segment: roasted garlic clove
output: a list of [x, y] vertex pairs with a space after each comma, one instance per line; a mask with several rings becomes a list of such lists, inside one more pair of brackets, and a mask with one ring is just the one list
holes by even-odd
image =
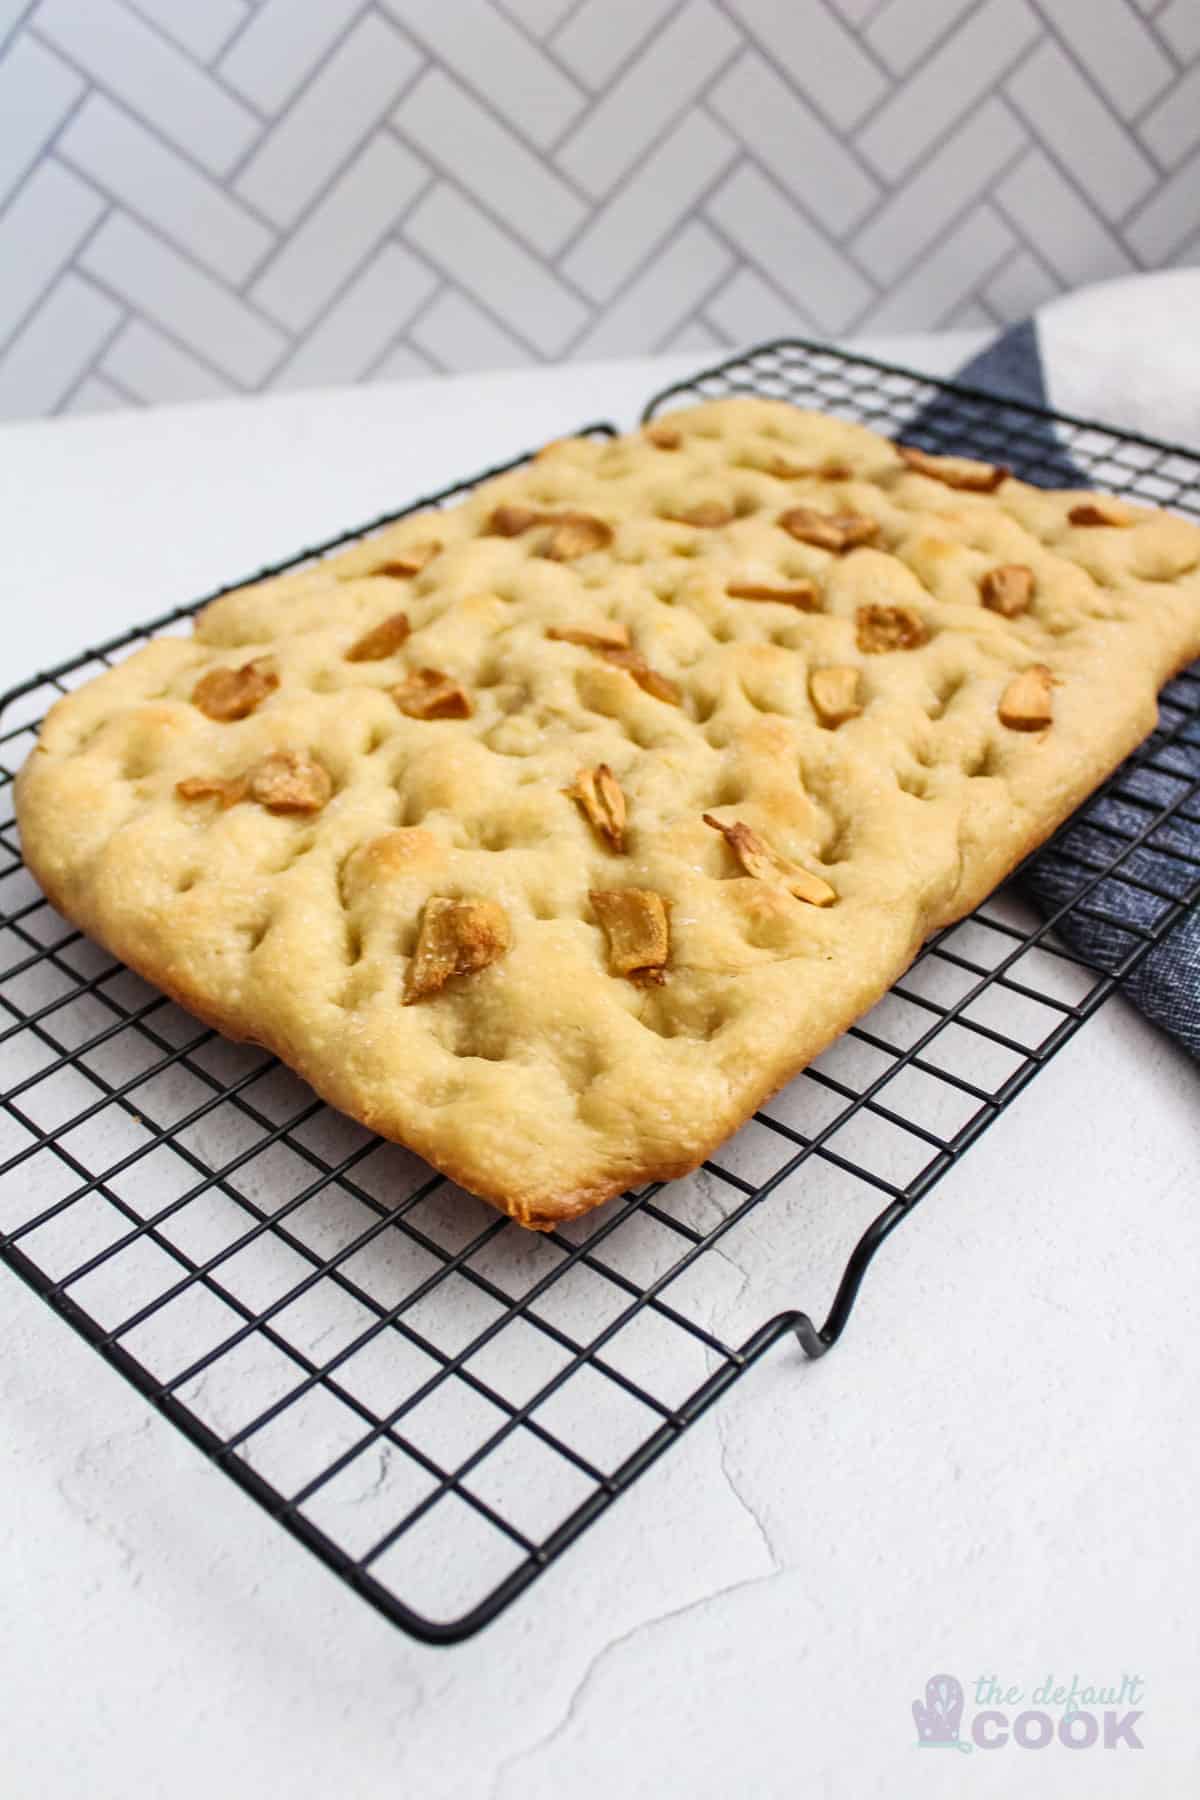
[[774, 586], [767, 584], [734, 582], [727, 585], [726, 592], [729, 597], [757, 601], [767, 601], [790, 606], [805, 612], [821, 611], [819, 587], [811, 580], [800, 579], [792, 582], [786, 586]]
[[879, 526], [876, 520], [855, 513], [830, 513], [803, 505], [789, 509], [779, 516], [778, 524], [795, 539], [837, 554], [872, 541], [878, 534]]
[[223, 811], [243, 800], [247, 792], [245, 779], [241, 777], [230, 779], [215, 777], [188, 777], [176, 783], [176, 792], [179, 798], [187, 802], [216, 797]]
[[674, 522], [702, 529], [717, 529], [732, 523], [736, 516], [732, 508], [717, 500], [708, 500], [679, 511], [664, 513], [664, 517]]
[[233, 722], [249, 716], [279, 685], [279, 677], [266, 658], [253, 660], [236, 669], [226, 667], [209, 670], [196, 684], [191, 697], [194, 704], [211, 719], [220, 722]]
[[854, 471], [842, 461], [830, 460], [818, 465], [805, 465], [795, 464], [782, 457], [772, 457], [766, 465], [765, 472], [781, 480], [806, 479], [841, 481], [852, 479]]
[[1136, 523], [1136, 516], [1118, 502], [1097, 497], [1073, 506], [1067, 515], [1071, 524], [1082, 527], [1128, 527]]
[[608, 940], [610, 972], [625, 977], [639, 985], [660, 985], [665, 979], [664, 972], [669, 953], [669, 936], [666, 905], [661, 895], [651, 890], [628, 888], [614, 891], [591, 891], [590, 898]]
[[473, 716], [472, 701], [462, 685], [438, 669], [422, 668], [410, 673], [405, 681], [391, 690], [392, 697], [399, 709], [411, 718], [422, 720], [463, 719]]
[[585, 513], [568, 512], [554, 519], [548, 532], [538, 543], [537, 554], [554, 561], [570, 561], [611, 545], [613, 538], [612, 528], [604, 521]]
[[371, 568], [368, 574], [399, 579], [412, 577], [421, 572], [441, 551], [443, 546], [439, 541], [430, 540], [408, 546]]
[[616, 649], [605, 649], [600, 652], [606, 660], [629, 673], [641, 688], [653, 697], [667, 704], [682, 706], [682, 692], [676, 683], [649, 666], [637, 650], [620, 648]]
[[811, 670], [809, 677], [809, 696], [820, 723], [827, 728], [834, 729], [860, 715], [863, 709], [860, 699], [861, 673], [857, 667], [849, 665], [838, 665]]
[[827, 882], [786, 858], [740, 820], [727, 825], [706, 812], [702, 817], [706, 824], [720, 832], [748, 875], [775, 885], [783, 885], [794, 897], [819, 907], [829, 906], [837, 900], [836, 892]]
[[270, 753], [237, 778], [189, 777], [176, 783], [176, 794], [185, 802], [216, 797], [224, 810], [248, 797], [273, 812], [317, 812], [326, 805], [332, 793], [332, 781], [325, 768], [305, 752], [286, 750]]
[[913, 471], [940, 482], [953, 489], [969, 492], [992, 493], [1009, 477], [1010, 470], [1006, 467], [964, 457], [933, 455], [913, 447], [897, 445], [897, 451], [904, 464]]
[[1006, 618], [1014, 618], [1027, 611], [1033, 597], [1035, 582], [1033, 571], [1025, 565], [1002, 565], [987, 571], [980, 584], [981, 599], [984, 607]]
[[249, 796], [270, 811], [280, 813], [312, 813], [322, 810], [332, 795], [333, 787], [331, 778], [324, 766], [304, 751], [284, 750], [269, 754], [248, 771], [245, 780]]
[[918, 648], [929, 640], [929, 630], [921, 616], [909, 606], [869, 604], [858, 608], [856, 612], [856, 639], [859, 650], [865, 653], [880, 653]]
[[532, 527], [543, 522], [548, 516], [543, 511], [516, 504], [503, 504], [495, 509], [489, 517], [485, 529], [488, 534], [509, 537], [519, 536]]
[[609, 621], [592, 628], [569, 628], [549, 627], [546, 632], [547, 639], [564, 642], [595, 650], [626, 649], [630, 647], [630, 637], [628, 629], [622, 622]]
[[569, 797], [578, 802], [596, 833], [617, 853], [624, 851], [624, 834], [627, 815], [625, 797], [619, 784], [608, 765], [602, 763], [594, 767], [580, 770], [573, 787], [565, 790]]
[[440, 991], [451, 978], [474, 974], [498, 960], [510, 947], [509, 918], [499, 904], [490, 900], [465, 900], [434, 896], [427, 901], [422, 916], [416, 948], [407, 973], [404, 996], [406, 1005]]
[[403, 612], [398, 612], [387, 617], [360, 637], [345, 653], [345, 660], [353, 663], [383, 660], [390, 656], [407, 641], [411, 629], [407, 615]]
[[1040, 663], [1026, 669], [1009, 681], [999, 701], [998, 714], [1001, 723], [1010, 729], [1031, 732], [1048, 727], [1053, 721], [1053, 675], [1049, 668]]

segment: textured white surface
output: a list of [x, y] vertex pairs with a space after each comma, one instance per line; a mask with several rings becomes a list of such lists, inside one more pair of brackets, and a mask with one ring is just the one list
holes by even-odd
[[[566, 0], [91, 0], [0, 0], [0, 243], [7, 195], [27, 196], [10, 239], [34, 227], [37, 253], [8, 278], [8, 324], [0, 323], [0, 417], [187, 400], [222, 392], [678, 350], [744, 340], [762, 327], [742, 317], [747, 287], [758, 287], [758, 314], [783, 313], [787, 329], [861, 334], [995, 324], [1023, 316], [1029, 300], [1085, 280], [1196, 260], [1200, 69], [1196, 0]], [[412, 259], [431, 292], [373, 315], [358, 358], [332, 363], [326, 345], [356, 336], [364, 278], [382, 249]], [[90, 209], [149, 232], [169, 245], [174, 276], [148, 280], [146, 245], [129, 246], [130, 279], [87, 253]], [[120, 305], [120, 336], [92, 330], [95, 309], [58, 297], [77, 286]], [[130, 365], [128, 327], [136, 320], [164, 341]], [[244, 355], [247, 317], [264, 328], [265, 357]]]
[[[1176, 1796], [1195, 1778], [1197, 1657], [1190, 1577], [1197, 1477], [1197, 1070], [1167, 1041], [1114, 1001], [1052, 1063], [880, 1254], [845, 1340], [822, 1364], [778, 1347], [495, 1626], [457, 1650], [430, 1651], [396, 1634], [243, 1498], [12, 1277], [0, 1274], [0, 1553], [6, 1577], [0, 1656], [6, 1796], [193, 1799], [267, 1791], [296, 1800], [425, 1797], [788, 1796]], [[13, 677], [236, 573], [482, 463], [605, 412], [630, 423], [645, 395], [692, 359], [314, 394], [10, 427], [0, 434], [0, 487], [23, 497], [6, 522], [7, 665]], [[1047, 1675], [1113, 1684], [1130, 1672], [1144, 1679], [1143, 1750], [929, 1756], [916, 1752], [910, 1701], [942, 1670], [1031, 1687]], [[804, 1209], [766, 1204], [739, 1245], [739, 1272], [713, 1264], [711, 1280], [742, 1280], [748, 1320], [820, 1300]], [[962, 343], [883, 347], [942, 369], [959, 363]]]

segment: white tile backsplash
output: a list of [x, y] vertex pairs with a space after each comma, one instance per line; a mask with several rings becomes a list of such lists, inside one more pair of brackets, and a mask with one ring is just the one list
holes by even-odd
[[275, 376], [274, 386], [287, 388], [357, 381], [384, 352], [396, 333], [435, 292], [438, 281], [430, 269], [402, 245], [387, 241], [343, 292]]
[[181, 338], [185, 344], [239, 383], [252, 384], [261, 381], [283, 352], [287, 341], [282, 332], [198, 266], [127, 215], [109, 215], [80, 257], [80, 266], [136, 310]]
[[931, 151], [942, 134], [971, 112], [1038, 34], [1037, 20], [1025, 0], [988, 0], [895, 92], [859, 137], [860, 149], [881, 176], [894, 180], [908, 173], [918, 158]]
[[[321, 65], [353, 18], [362, 10], [361, 0], [309, 0], [303, 5], [294, 0], [264, 0], [216, 67], [223, 81], [268, 117], [281, 113], [298, 89]], [[184, 0], [194, 7], [196, 0]]]
[[425, 0], [0, 0], [0, 416], [204, 397], [209, 394], [692, 346], [698, 353], [761, 336], [1008, 321], [1062, 288], [1095, 278], [1200, 257], [1200, 0]]
[[587, 217], [587, 205], [556, 172], [551, 164], [531, 150], [506, 123], [481, 107], [459, 83], [442, 69], [429, 69], [397, 109], [394, 124], [416, 151], [457, 181], [540, 253], [550, 258]]
[[795, 0], [781, 6], [777, 0], [728, 0], [730, 13], [755, 38], [765, 52], [837, 127], [848, 132], [886, 95], [889, 83], [874, 58], [868, 53], [859, 34], [846, 28], [835, 10], [820, 0]]
[[0, 368], [0, 412], [12, 417], [55, 411], [89, 367], [122, 316], [118, 305], [70, 270], [56, 284], [44, 302], [13, 340]]
[[384, 9], [436, 59], [450, 69], [537, 148], [547, 149], [586, 105], [584, 94], [543, 50], [487, 0], [384, 0]]
[[1088, 0], [1082, 11], [1078, 0], [1041, 0], [1043, 14], [1070, 42], [1075, 55], [1119, 117], [1132, 118], [1167, 87], [1172, 78], [1172, 64], [1149, 23], [1139, 18], [1126, 0]]
[[96, 90], [91, 93], [59, 137], [56, 156], [209, 270], [236, 287], [273, 246], [273, 233], [218, 183], [146, 128], [137, 118]]
[[737, 46], [737, 35], [725, 17], [707, 0], [691, 0], [666, 28], [652, 39], [641, 56], [623, 71], [558, 153], [559, 164], [595, 199], [609, 193], [618, 180], [625, 176], [656, 137], [688, 105]]
[[1132, 264], [1120, 242], [1044, 152], [1032, 149], [1000, 184], [996, 195], [1007, 218], [1021, 230], [1026, 239], [1067, 288], [1124, 273]]
[[29, 169], [44, 145], [65, 119], [87, 85], [60, 58], [31, 37], [21, 37], [0, 62], [0, 201]]
[[933, 245], [980, 191], [986, 191], [1023, 148], [1027, 139], [1009, 106], [990, 96], [957, 127], [912, 177], [889, 198], [855, 240], [857, 258], [880, 285], [892, 281]]
[[872, 15], [865, 31], [866, 42], [885, 63], [892, 74], [902, 77], [916, 66], [943, 35], [975, 6], [977, 0], [886, 0], [881, 9]]
[[291, 106], [263, 138], [235, 181], [236, 192], [282, 229], [294, 226], [304, 211], [384, 117], [403, 86], [420, 66], [420, 59], [394, 28], [375, 15], [363, 17], [332, 52]]
[[247, 0], [204, 0], [200, 5], [194, 0], [132, 0], [133, 9], [144, 18], [156, 25], [191, 55], [202, 61], [211, 61], [249, 17], [251, 8]]
[[135, 113], [216, 175], [225, 174], [254, 140], [260, 124], [251, 111], [225, 89], [204, 68], [117, 0], [44, 0], [32, 15], [32, 26], [96, 85], [126, 103]]
[[654, 261], [630, 285], [580, 342], [577, 350], [581, 356], [607, 357], [635, 353], [646, 345], [657, 350], [690, 313], [698, 308], [733, 261], [729, 252], [701, 221], [690, 220]]
[[40, 164], [0, 217], [0, 336], [13, 331], [40, 296], [49, 290], [53, 282], [104, 212], [105, 203], [100, 194], [59, 162], [47, 161]]
[[[1153, 189], [1158, 178], [1153, 162], [1139, 147], [1121, 119], [1109, 110], [1079, 69], [1058, 44], [1047, 39], [1014, 72], [1004, 90], [1026, 122], [1061, 165], [1071, 166], [1077, 145], [1089, 145], [1089, 191], [1094, 206], [1110, 221], [1118, 220]], [[1143, 132], [1144, 140], [1154, 146], [1150, 132]]]
[[734, 245], [784, 291], [795, 298], [824, 331], [843, 331], [872, 298], [872, 288], [856, 266], [797, 209], [775, 184], [749, 163], [741, 165], [709, 201], [708, 211]]
[[264, 270], [250, 291], [251, 299], [296, 333], [308, 329], [357, 267], [395, 225], [398, 218], [427, 180], [424, 166], [390, 135], [376, 134], [334, 182]]
[[181, 346], [164, 336], [162, 332], [142, 319], [134, 317], [127, 321], [105, 352], [98, 366], [102, 374], [118, 384], [127, 393], [143, 400], [166, 400], [184, 402], [219, 397], [231, 391], [231, 384]]
[[552, 41], [552, 50], [584, 87], [597, 92], [610, 83], [629, 59], [675, 9], [678, 0], [584, 0]]
[[709, 105], [739, 139], [745, 148], [832, 233], [841, 237], [864, 217], [881, 198], [881, 188], [854, 154], [764, 58], [752, 50], [745, 52], [713, 87]]
[[407, 221], [406, 235], [439, 268], [466, 289], [476, 288], [487, 301], [490, 310], [544, 355], [558, 355], [586, 322], [588, 310], [570, 289], [461, 191], [441, 181], [419, 203]]
[[737, 140], [707, 115], [690, 109], [649, 155], [635, 175], [600, 210], [562, 264], [564, 274], [596, 302], [608, 301], [619, 290], [628, 275], [642, 262], [737, 154]]

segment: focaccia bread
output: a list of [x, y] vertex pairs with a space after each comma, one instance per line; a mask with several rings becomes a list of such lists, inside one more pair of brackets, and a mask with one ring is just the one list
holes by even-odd
[[531, 1226], [552, 1225], [633, 1184], [686, 1172], [881, 995], [931, 932], [974, 907], [1154, 727], [1158, 686], [1200, 650], [1200, 530], [1180, 519], [1097, 495], [1038, 491], [981, 462], [931, 459], [848, 423], [745, 397], [683, 410], [623, 440], [559, 442], [450, 510], [410, 517], [338, 556], [224, 596], [198, 615], [193, 638], [161, 638], [56, 704], [18, 781], [18, 812], [26, 859], [55, 906], [137, 971], [226, 1034], [266, 1044], [328, 1100]]

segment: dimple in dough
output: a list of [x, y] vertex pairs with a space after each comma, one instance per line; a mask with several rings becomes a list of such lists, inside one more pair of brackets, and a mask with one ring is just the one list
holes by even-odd
[[[228, 1034], [267, 1044], [328, 1100], [530, 1225], [550, 1226], [633, 1184], [685, 1173], [882, 994], [930, 933], [974, 907], [1154, 726], [1159, 685], [1200, 650], [1200, 530], [1168, 514], [1002, 480], [970, 489], [863, 428], [768, 401], [739, 397], [671, 414], [669, 427], [608, 442], [565, 440], [443, 513], [414, 516], [320, 564], [227, 594], [199, 614], [192, 639], [159, 639], [55, 705], [17, 784], [25, 858], [57, 908], [151, 981]], [[272, 807], [241, 778], [281, 751], [319, 763], [315, 807]], [[593, 895], [628, 889], [649, 897], [615, 909], [633, 931], [658, 933], [647, 968], [619, 975]], [[433, 992], [407, 978], [429, 900], [466, 903], [437, 913], [475, 936], [442, 956]], [[236, 686], [257, 697], [244, 716], [211, 717], [191, 698], [208, 673], [254, 667]], [[613, 840], [579, 799], [581, 774], [603, 768], [619, 788], [625, 821]], [[1015, 730], [999, 716], [1011, 683], [1032, 668], [1049, 724]], [[982, 602], [994, 570], [1016, 570], [1028, 603], [1011, 618]], [[801, 507], [853, 522], [811, 543], [778, 522]], [[424, 717], [403, 711], [393, 692], [435, 696]], [[231, 784], [186, 799], [178, 784]]]

